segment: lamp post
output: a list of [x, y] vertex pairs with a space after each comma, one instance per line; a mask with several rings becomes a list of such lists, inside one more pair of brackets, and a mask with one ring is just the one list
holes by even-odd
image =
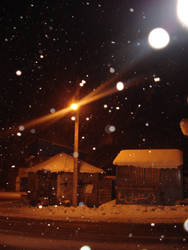
[[74, 151], [73, 155], [74, 159], [73, 179], [73, 187], [72, 202], [73, 206], [75, 206], [76, 207], [78, 202], [77, 201], [78, 182], [78, 154], [79, 156], [78, 151], [79, 133], [79, 108], [78, 104], [74, 103], [71, 105], [71, 109], [76, 111], [75, 127], [74, 132]]

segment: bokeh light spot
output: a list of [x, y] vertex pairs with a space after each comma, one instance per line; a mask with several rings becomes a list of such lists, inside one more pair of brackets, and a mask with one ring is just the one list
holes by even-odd
[[74, 158], [78, 158], [79, 154], [78, 152], [73, 152], [73, 156]]
[[112, 133], [116, 131], [116, 127], [113, 125], [107, 125], [105, 128], [105, 132], [108, 134]]
[[83, 246], [79, 249], [82, 250], [91, 250], [91, 247], [87, 245]]
[[124, 83], [120, 81], [118, 83], [117, 81], [116, 88], [118, 91], [122, 91], [124, 88]]
[[17, 76], [21, 76], [22, 75], [22, 71], [21, 70], [17, 70], [16, 73]]
[[188, 219], [186, 219], [184, 223], [184, 227], [185, 231], [187, 231], [188, 233]]
[[155, 49], [161, 49], [167, 46], [170, 40], [170, 37], [168, 33], [165, 29], [161, 28], [156, 28], [154, 29], [150, 32], [148, 37], [148, 41], [151, 47]]

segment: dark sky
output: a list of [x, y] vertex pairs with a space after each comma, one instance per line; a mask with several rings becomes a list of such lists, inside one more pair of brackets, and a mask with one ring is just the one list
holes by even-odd
[[[8, 165], [9, 160], [13, 163], [27, 155], [29, 143], [39, 137], [72, 148], [73, 142], [74, 122], [70, 119], [73, 114], [69, 114], [55, 123], [39, 125], [20, 132], [22, 136], [18, 136], [14, 129], [33, 119], [43, 116], [67, 107], [79, 88], [81, 98], [93, 91], [107, 80], [112, 79], [109, 87], [114, 88], [118, 80], [130, 87], [82, 107], [80, 111], [80, 151], [87, 155], [87, 160], [102, 166], [107, 166], [118, 151], [123, 148], [183, 148], [183, 138], [178, 123], [183, 117], [187, 117], [188, 30], [181, 25], [176, 15], [176, 0], [104, 0], [88, 1], [68, 0], [19, 1], [1, 0], [0, 5], [0, 48], [1, 92], [0, 98], [1, 112], [0, 118], [1, 134], [1, 156]], [[147, 40], [149, 32], [156, 27], [161, 27], [167, 30], [171, 39], [169, 44], [164, 50], [153, 50], [149, 45]], [[86, 82], [83, 87], [78, 86], [82, 79]], [[115, 131], [111, 132], [107, 129], [112, 125]], [[159, 82], [154, 81], [155, 76], [160, 78]], [[21, 71], [20, 77], [16, 73], [17, 69]]]

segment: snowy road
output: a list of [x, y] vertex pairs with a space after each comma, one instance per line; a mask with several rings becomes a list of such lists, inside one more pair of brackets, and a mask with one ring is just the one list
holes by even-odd
[[181, 224], [156, 224], [151, 226], [150, 224], [137, 224], [115, 223], [99, 223], [77, 222], [70, 222], [47, 220], [19, 219], [16, 218], [0, 217], [0, 243], [1, 249], [10, 249], [10, 246], [15, 247], [14, 249], [19, 249], [23, 247], [27, 249], [60, 249], [61, 246], [64, 249], [79, 249], [84, 245], [89, 245], [93, 249], [170, 249], [187, 249], [188, 245], [188, 233], [185, 232]]

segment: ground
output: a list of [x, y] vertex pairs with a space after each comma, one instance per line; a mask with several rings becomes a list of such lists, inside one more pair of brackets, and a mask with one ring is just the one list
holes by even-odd
[[97, 208], [90, 208], [82, 204], [77, 207], [53, 206], [44, 206], [40, 205], [36, 207], [29, 206], [29, 205], [19, 200], [15, 201], [0, 201], [0, 216], [33, 218], [62, 220], [75, 221], [91, 221], [95, 222], [102, 221], [113, 222], [148, 223], [183, 223], [187, 220], [188, 216], [188, 205], [163, 206], [151, 205], [124, 205], [116, 204], [115, 200], [106, 203], [102, 205]]

